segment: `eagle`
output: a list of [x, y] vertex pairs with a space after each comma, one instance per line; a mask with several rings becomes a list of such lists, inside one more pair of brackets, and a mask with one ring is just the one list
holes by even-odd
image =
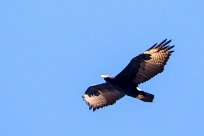
[[116, 101], [120, 99], [126, 95], [140, 100], [144, 102], [153, 102], [154, 96], [155, 95], [145, 92], [138, 88], [138, 85], [145, 82], [149, 80], [153, 77], [162, 72], [163, 72], [165, 66], [169, 58], [174, 51], [173, 52], [172, 48], [175, 47], [168, 44], [172, 41], [170, 40], [165, 39], [165, 40], [158, 44], [157, 43], [144, 52], [133, 58], [129, 63], [119, 74], [114, 77], [112, 77], [108, 75], [101, 75], [102, 79], [103, 77], [105, 81], [105, 83], [95, 85], [88, 87], [88, 88], [85, 92], [82, 97], [84, 101], [88, 104], [89, 108], [89, 109], [93, 109], [93, 111], [100, 108], [116, 103]]

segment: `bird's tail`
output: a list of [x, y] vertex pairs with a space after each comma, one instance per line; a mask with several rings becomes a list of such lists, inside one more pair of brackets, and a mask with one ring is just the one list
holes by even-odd
[[145, 102], [153, 102], [154, 96], [155, 95], [142, 91], [137, 91], [139, 92], [137, 96], [136, 97], [136, 98]]

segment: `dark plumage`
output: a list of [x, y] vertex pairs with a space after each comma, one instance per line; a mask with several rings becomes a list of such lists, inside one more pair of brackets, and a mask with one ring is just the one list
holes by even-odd
[[163, 71], [166, 64], [169, 58], [174, 51], [172, 50], [171, 50], [174, 46], [167, 45], [172, 41], [166, 39], [159, 44], [157, 44], [153, 45], [153, 46], [141, 54], [133, 58], [130, 62], [119, 74], [114, 77], [111, 77], [107, 75], [103, 76], [106, 83], [99, 84], [97, 85], [91, 86], [88, 88], [83, 96], [83, 98], [85, 101], [94, 112], [97, 109], [110, 105], [114, 104], [115, 102], [126, 95], [136, 98], [145, 102], [152, 102], [154, 98], [154, 95], [145, 92], [136, 87], [138, 87], [138, 85], [149, 80], [150, 79]]

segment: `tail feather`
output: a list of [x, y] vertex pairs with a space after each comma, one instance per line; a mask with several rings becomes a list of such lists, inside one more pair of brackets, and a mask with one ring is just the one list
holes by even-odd
[[138, 96], [137, 94], [136, 98], [145, 102], [153, 102], [154, 96], [154, 95], [143, 91], [139, 91]]

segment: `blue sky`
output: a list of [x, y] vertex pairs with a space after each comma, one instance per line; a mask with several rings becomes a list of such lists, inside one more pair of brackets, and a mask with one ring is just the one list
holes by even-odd
[[[204, 32], [204, 1], [200, 0], [196, 0], [192, 1], [188, 0], [157, 0], [153, 1], [145, 0], [141, 1], [135, 0], [127, 0], [123, 1], [113, 0], [93, 1], [95, 0], [77, 0], [73, 1], [65, 0], [60, 0], [56, 1], [52, 0], [5, 0], [0, 2], [0, 60], [1, 64], [0, 71], [0, 136], [68, 136], [75, 135], [94, 136], [131, 135], [154, 136], [203, 135], [204, 109], [203, 92], [204, 64], [203, 58], [204, 42], [203, 38]], [[140, 86], [142, 89], [155, 95], [155, 99], [154, 103], [144, 103], [135, 99], [128, 97], [123, 98], [114, 105], [94, 112], [88, 110], [88, 107], [82, 99], [81, 96], [90, 85], [104, 82], [100, 75], [105, 74], [115, 75], [119, 72], [127, 65], [131, 58], [137, 55], [145, 50], [155, 43], [161, 41], [166, 38], [173, 39], [172, 44], [176, 45], [174, 53], [166, 67], [165, 72], [148, 82]]]

